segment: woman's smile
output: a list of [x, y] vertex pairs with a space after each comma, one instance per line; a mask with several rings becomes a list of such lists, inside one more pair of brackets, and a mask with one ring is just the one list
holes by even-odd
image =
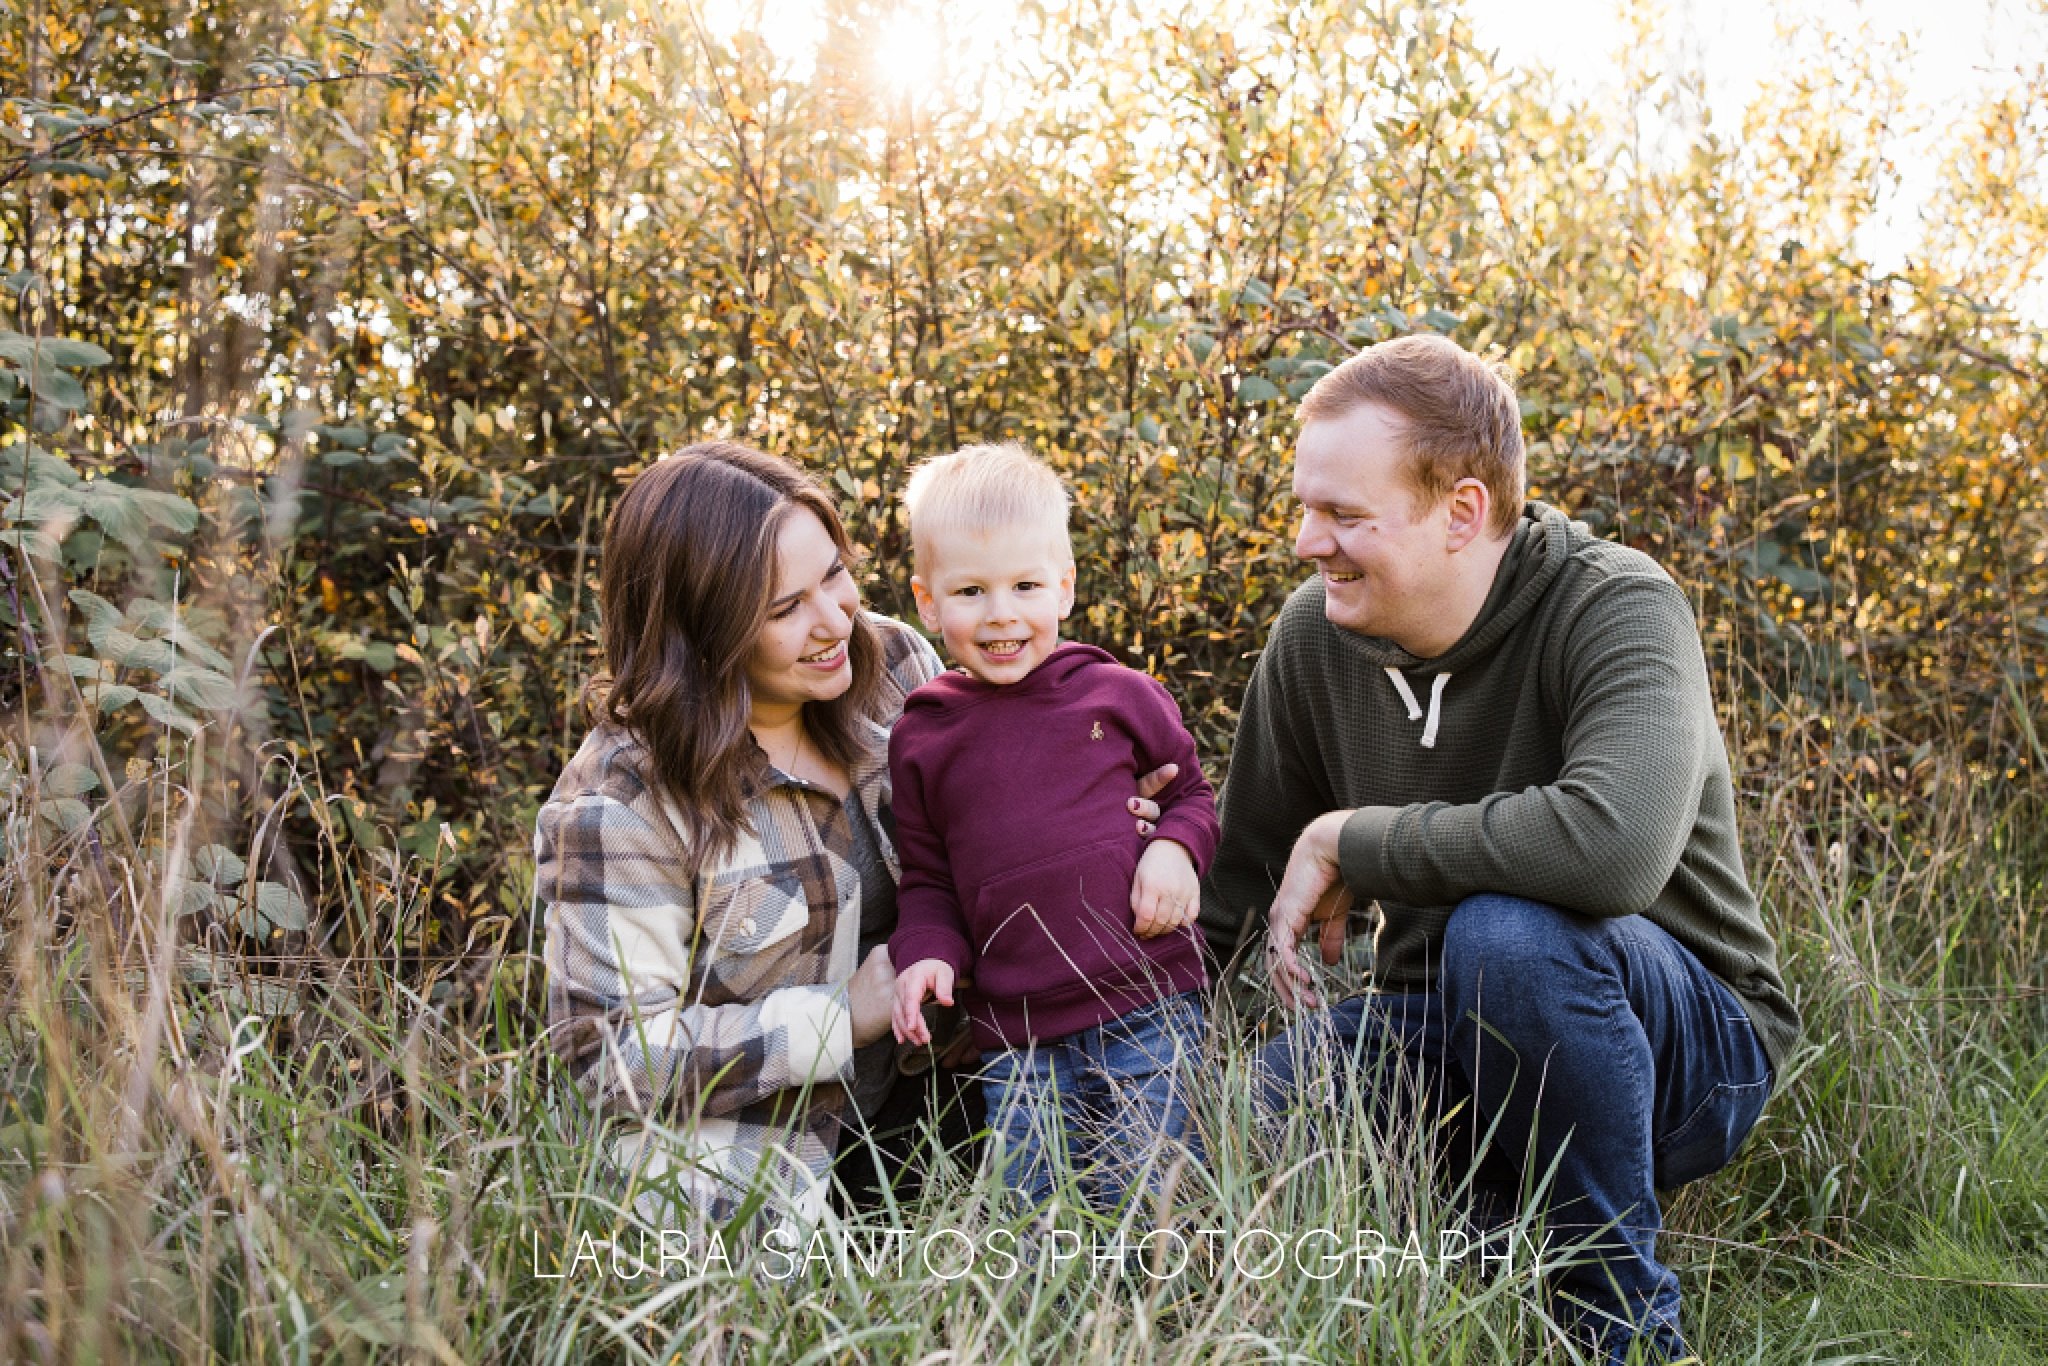
[[846, 642], [843, 638], [813, 653], [800, 657], [798, 663], [825, 673], [835, 672], [846, 663]]

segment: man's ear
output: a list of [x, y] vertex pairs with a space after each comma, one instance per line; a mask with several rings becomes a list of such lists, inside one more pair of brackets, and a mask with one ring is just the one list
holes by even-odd
[[941, 630], [936, 602], [924, 580], [919, 576], [914, 575], [911, 581], [912, 590], [921, 621], [929, 632], [937, 633]]
[[1063, 620], [1069, 617], [1075, 605], [1076, 566], [1070, 560], [1065, 566], [1060, 581], [1060, 618]]
[[1446, 507], [1448, 515], [1446, 548], [1453, 554], [1485, 535], [1490, 509], [1490, 493], [1483, 481], [1468, 477], [1457, 481], [1449, 495]]

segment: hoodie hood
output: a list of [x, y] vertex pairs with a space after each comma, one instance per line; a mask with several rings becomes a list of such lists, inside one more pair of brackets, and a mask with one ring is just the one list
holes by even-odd
[[[1386, 639], [1338, 630], [1344, 647], [1384, 674], [1412, 720], [1424, 723], [1418, 743], [1433, 749], [1441, 722], [1443, 696], [1455, 674], [1482, 661], [1541, 601], [1571, 555], [1594, 540], [1588, 528], [1546, 504], [1531, 500], [1525, 507], [1481, 609], [1463, 636], [1441, 655], [1424, 660]], [[1417, 683], [1427, 679], [1427, 703], [1417, 693]], [[1312, 581], [1314, 595], [1320, 600], [1320, 581]]]
[[1013, 684], [991, 685], [958, 668], [942, 673], [910, 695], [904, 708], [955, 708], [976, 701], [1002, 696], [1024, 697], [1059, 688], [1076, 674], [1100, 663], [1117, 664], [1115, 658], [1100, 648], [1077, 642], [1061, 643], [1030, 673]]

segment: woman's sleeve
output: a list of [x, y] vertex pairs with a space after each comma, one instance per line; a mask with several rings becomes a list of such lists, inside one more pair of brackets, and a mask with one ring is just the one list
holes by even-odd
[[696, 935], [695, 874], [675, 832], [614, 795], [586, 792], [549, 801], [538, 816], [536, 901], [545, 918], [549, 1029], [552, 1044], [594, 1106], [640, 1113], [726, 1115], [785, 1090], [846, 1079], [853, 1054], [851, 1019], [843, 983], [772, 988], [753, 1001], [713, 1006], [687, 1000]]
[[869, 613], [867, 618], [881, 640], [886, 694], [883, 713], [889, 721], [901, 712], [904, 698], [943, 671], [943, 664], [931, 644], [918, 632], [895, 618]]

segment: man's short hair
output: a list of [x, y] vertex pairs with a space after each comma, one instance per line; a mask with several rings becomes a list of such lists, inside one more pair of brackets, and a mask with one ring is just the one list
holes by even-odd
[[950, 536], [976, 536], [1019, 527], [1041, 529], [1069, 563], [1073, 557], [1067, 524], [1071, 497], [1057, 473], [1015, 441], [976, 445], [924, 461], [914, 470], [903, 495], [913, 545], [915, 572], [926, 575], [935, 563], [937, 543]]
[[1300, 404], [1301, 424], [1341, 418], [1360, 406], [1376, 403], [1399, 417], [1410, 487], [1425, 507], [1441, 504], [1461, 478], [1477, 478], [1491, 495], [1487, 527], [1496, 537], [1512, 533], [1526, 499], [1525, 448], [1520, 428], [1520, 410], [1511, 373], [1503, 362], [1482, 360], [1442, 335], [1414, 334], [1378, 343], [1349, 358], [1319, 379]]

